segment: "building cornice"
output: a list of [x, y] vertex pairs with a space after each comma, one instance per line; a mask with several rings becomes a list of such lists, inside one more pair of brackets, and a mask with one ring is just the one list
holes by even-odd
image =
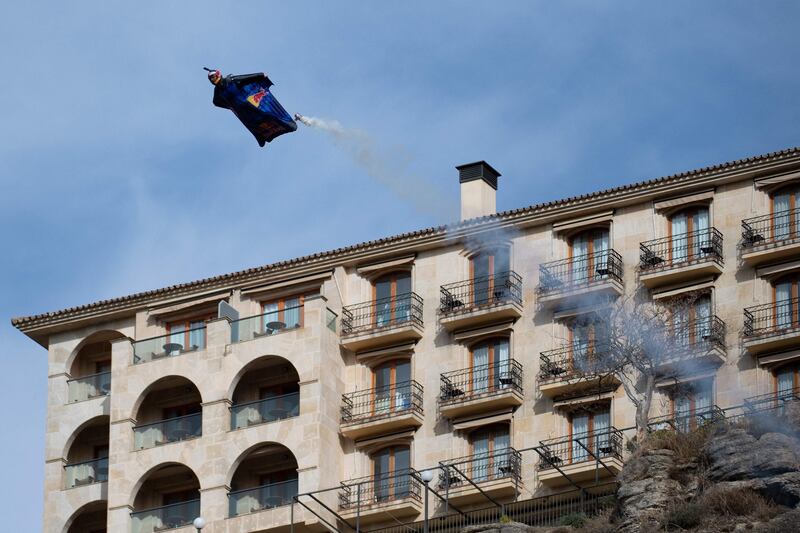
[[468, 220], [448, 226], [432, 227], [278, 262], [267, 265], [185, 283], [36, 315], [12, 318], [12, 325], [44, 345], [42, 335], [53, 328], [62, 329], [66, 326], [87, 321], [116, 318], [165, 300], [193, 296], [211, 291], [233, 289], [244, 284], [278, 281], [298, 276], [319, 273], [341, 265], [351, 265], [394, 255], [403, 252], [412, 252], [459, 242], [468, 237], [509, 227], [526, 227], [549, 224], [553, 221], [589, 211], [620, 207], [694, 188], [706, 187], [767, 175], [793, 165], [800, 165], [800, 148], [796, 147], [784, 150], [724, 163], [582, 195], [543, 203]]

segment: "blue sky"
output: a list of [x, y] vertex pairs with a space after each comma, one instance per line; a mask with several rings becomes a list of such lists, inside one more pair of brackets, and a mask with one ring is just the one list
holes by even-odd
[[[6, 462], [6, 492], [0, 503], [4, 532], [40, 530], [47, 369], [45, 351], [9, 326], [9, 317], [36, 313], [209, 276], [449, 221], [457, 211], [458, 187], [454, 165], [484, 158], [501, 172], [498, 208], [508, 209], [798, 145], [800, 74], [798, 67], [800, 4], [793, 2], [465, 2], [119, 2], [115, 1], [43, 2], [33, 0], [0, 5], [0, 64], [6, 74], [0, 97], [0, 237], [5, 253], [1, 262], [0, 343], [5, 372], [0, 375], [0, 455]], [[287, 110], [336, 120], [367, 133], [393, 186], [372, 177], [345, 151], [317, 132], [302, 128], [262, 149], [229, 112], [214, 108], [202, 65], [237, 73], [266, 71], [275, 83], [274, 92]], [[409, 201], [409, 188], [427, 202]]]

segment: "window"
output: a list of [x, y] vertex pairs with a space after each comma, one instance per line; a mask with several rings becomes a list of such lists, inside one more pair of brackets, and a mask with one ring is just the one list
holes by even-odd
[[568, 323], [570, 356], [573, 369], [585, 371], [601, 351], [607, 348], [610, 341], [610, 332], [607, 322], [595, 314], [591, 314], [576, 319]]
[[797, 229], [800, 222], [800, 210], [798, 210], [798, 195], [800, 192], [800, 185], [794, 184], [773, 193], [771, 201], [772, 225], [772, 229], [775, 240], [781, 240], [797, 237]]
[[510, 447], [509, 425], [505, 424], [499, 424], [474, 431], [470, 436], [470, 442], [472, 450], [471, 478], [475, 481], [483, 481], [488, 479], [504, 477], [512, 473], [511, 456], [507, 453], [502, 453]]
[[796, 272], [787, 276], [782, 277], [773, 284], [774, 318], [774, 322], [776, 329], [786, 329], [798, 326], [798, 281], [800, 277]]
[[575, 235], [570, 242], [570, 256], [572, 260], [572, 281], [576, 283], [593, 281], [596, 276], [604, 277], [608, 274], [609, 231], [604, 228], [586, 231]]
[[407, 409], [411, 407], [411, 371], [410, 362], [406, 360], [388, 362], [377, 367], [373, 372], [374, 388], [374, 394], [373, 411], [375, 415], [384, 414]]
[[481, 252], [470, 259], [470, 277], [472, 281], [473, 305], [481, 305], [508, 298], [508, 284], [510, 268], [509, 248], [501, 248], [497, 250]]
[[167, 333], [169, 340], [165, 347], [165, 351], [169, 348], [168, 355], [177, 355], [183, 352], [204, 349], [206, 336], [205, 322], [213, 317], [209, 316], [167, 323]]
[[512, 384], [512, 379], [509, 358], [509, 341], [506, 337], [482, 342], [473, 346], [471, 350], [471, 367], [472, 377], [471, 382], [472, 392], [476, 394], [495, 390]]
[[795, 364], [778, 368], [774, 373], [774, 387], [777, 398], [782, 398], [791, 395], [793, 390], [800, 387], [800, 365]]
[[570, 438], [572, 442], [570, 454], [571, 462], [578, 462], [587, 460], [591, 458], [589, 451], [600, 457], [610, 455], [613, 451], [610, 445], [610, 410], [608, 405], [591, 410], [583, 410], [572, 413], [569, 420], [570, 426]]
[[701, 257], [706, 251], [710, 252], [709, 211], [707, 207], [701, 206], [680, 211], [672, 215], [670, 221], [671, 259], [674, 262], [691, 261]]
[[411, 305], [411, 277], [409, 272], [390, 273], [379, 278], [374, 282], [373, 289], [375, 308], [375, 326], [379, 327], [407, 321], [410, 317]]
[[262, 324], [263, 330], [267, 335], [285, 329], [291, 329], [303, 327], [303, 295], [283, 298], [274, 301], [262, 302]]
[[675, 419], [676, 427], [679, 431], [690, 431], [703, 424], [709, 417], [712, 405], [713, 391], [713, 380], [702, 380], [681, 386], [673, 392], [672, 403], [672, 414]]
[[373, 469], [375, 497], [377, 501], [382, 501], [406, 497], [409, 493], [410, 478], [408, 472], [410, 468], [410, 447], [405, 445], [397, 445], [382, 449], [373, 455]]
[[676, 344], [683, 346], [692, 346], [699, 342], [707, 340], [711, 337], [712, 331], [712, 310], [710, 294], [705, 294], [700, 296], [689, 304], [676, 307], [672, 310], [672, 315], [673, 333], [676, 340]]

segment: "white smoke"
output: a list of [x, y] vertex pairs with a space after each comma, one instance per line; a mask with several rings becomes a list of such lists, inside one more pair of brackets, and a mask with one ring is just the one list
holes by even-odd
[[387, 187], [397, 196], [410, 204], [418, 211], [437, 219], [454, 220], [457, 212], [452, 198], [447, 198], [427, 180], [407, 172], [408, 160], [399, 149], [389, 150], [378, 145], [369, 133], [362, 130], [344, 127], [339, 121], [296, 115], [295, 118], [301, 123], [324, 133], [340, 148], [346, 152], [367, 174]]

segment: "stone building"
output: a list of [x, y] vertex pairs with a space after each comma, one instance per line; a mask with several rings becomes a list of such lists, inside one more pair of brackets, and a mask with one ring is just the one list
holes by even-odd
[[[460, 166], [461, 223], [430, 228], [216, 277], [15, 320], [12, 324], [48, 351], [49, 370], [44, 531], [50, 533], [193, 531], [191, 519], [202, 514], [211, 533], [287, 531], [292, 520], [297, 531], [323, 531], [327, 522], [345, 531], [344, 521], [368, 530], [422, 518], [424, 488], [417, 472], [437, 467], [430, 487], [462, 509], [555, 493], [575, 483], [607, 479], [620, 468], [625, 433], [634, 424], [632, 407], [620, 386], [575, 379], [575, 369], [611, 346], [597, 308], [641, 288], [668, 307], [670, 298], [689, 292], [699, 295], [692, 308], [674, 321], [683, 340], [681, 358], [701, 361], [694, 371], [660, 381], [653, 412], [689, 425], [707, 412], [792, 392], [797, 386], [800, 352], [800, 205], [800, 148], [795, 148], [562, 200], [496, 213], [495, 200], [500, 174], [484, 161]], [[433, 498], [430, 514], [448, 512], [440, 498]]]

